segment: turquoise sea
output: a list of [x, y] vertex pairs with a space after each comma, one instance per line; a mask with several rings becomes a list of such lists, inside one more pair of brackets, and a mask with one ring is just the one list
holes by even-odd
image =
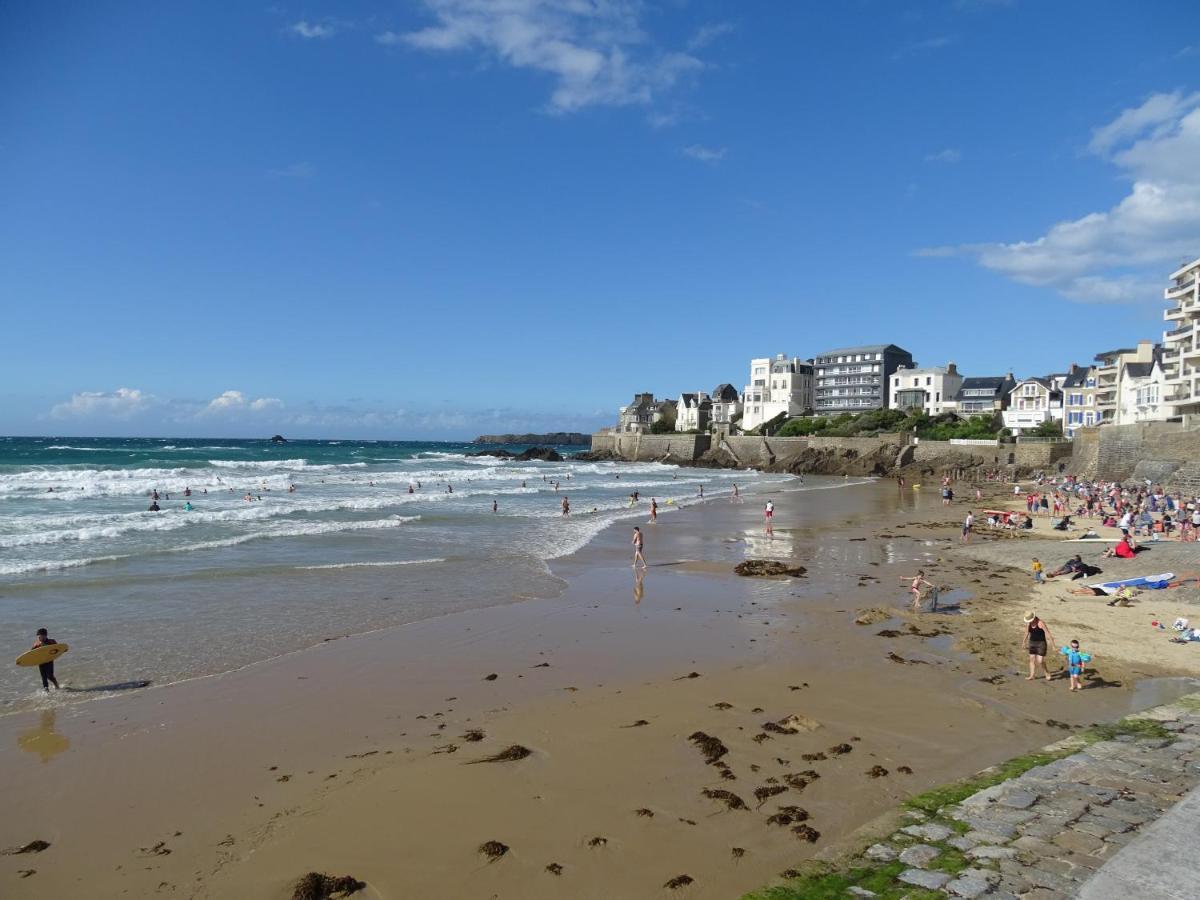
[[[223, 672], [336, 637], [471, 608], [551, 595], [561, 587], [548, 562], [574, 552], [614, 521], [646, 517], [646, 503], [630, 506], [630, 493], [656, 497], [665, 520], [679, 507], [697, 502], [701, 484], [709, 497], [726, 495], [735, 481], [744, 489], [788, 480], [788, 476], [679, 468], [655, 463], [596, 463], [571, 460], [578, 447], [561, 447], [564, 462], [514, 462], [466, 455], [480, 447], [464, 443], [178, 439], [40, 438], [0, 438], [0, 634], [12, 657], [28, 647], [38, 626], [72, 646], [59, 665], [62, 681], [79, 689], [65, 696], [43, 698], [35, 670], [0, 667], [0, 711], [105, 695], [104, 687], [147, 679], [158, 684]], [[561, 515], [562, 497], [570, 498], [571, 515]], [[160, 511], [148, 511], [155, 491]]]

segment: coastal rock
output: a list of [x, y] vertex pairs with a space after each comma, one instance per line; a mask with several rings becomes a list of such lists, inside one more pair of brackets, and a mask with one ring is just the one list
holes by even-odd
[[799, 577], [805, 574], [806, 568], [802, 566], [790, 566], [782, 562], [771, 560], [752, 560], [744, 561], [735, 566], [735, 573], [741, 576], [756, 577], [785, 576]]
[[278, 434], [277, 434], [268, 439], [272, 443], [288, 443], [287, 439]]
[[538, 434], [527, 433], [523, 434], [506, 434], [480, 435], [472, 442], [480, 444], [526, 444], [568, 446], [591, 446], [591, 435], [587, 434], [570, 432], [554, 432]]
[[504, 449], [477, 451], [466, 455], [474, 457], [492, 457], [520, 462], [535, 460], [551, 462], [560, 462], [564, 459], [557, 451], [548, 447], [531, 447], [518, 454]]
[[624, 461], [625, 457], [609, 449], [603, 449], [599, 450], [591, 450], [573, 454], [571, 459], [581, 461]]

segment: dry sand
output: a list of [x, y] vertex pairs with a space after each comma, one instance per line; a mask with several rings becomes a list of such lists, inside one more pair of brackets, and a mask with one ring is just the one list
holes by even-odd
[[[1113, 610], [1104, 607], [1089, 643], [1108, 687], [1070, 696], [1064, 683], [1027, 683], [1021, 678], [1020, 611], [1030, 605], [1031, 580], [1017, 565], [1031, 543], [1004, 539], [959, 550], [955, 535], [967, 503], [944, 509], [934, 490], [898, 492], [892, 484], [865, 484], [836, 490], [778, 494], [775, 535], [764, 534], [757, 496], [738, 506], [723, 500], [662, 516], [646, 537], [651, 569], [640, 581], [630, 572], [626, 529], [614, 529], [554, 569], [567, 584], [561, 596], [456, 615], [338, 641], [230, 674], [49, 712], [0, 719], [0, 784], [9, 814], [0, 821], [0, 847], [48, 840], [42, 853], [0, 856], [0, 891], [5, 897], [62, 896], [288, 897], [293, 881], [312, 869], [364, 879], [373, 897], [731, 897], [763, 884], [807, 857], [836, 850], [840, 839], [911, 794], [1056, 739], [1069, 727], [1109, 719], [1185, 689], [1169, 681], [1133, 690], [1136, 674], [1179, 674], [1200, 649], [1173, 645], [1152, 665], [1109, 646]], [[903, 577], [920, 566], [938, 583], [968, 590], [964, 616], [905, 613]], [[809, 570], [802, 579], [740, 579], [728, 573], [747, 556], [793, 560]], [[815, 843], [767, 819], [789, 805], [804, 809]], [[691, 736], [698, 731], [718, 739], [728, 751], [711, 766]], [[514, 744], [532, 752], [517, 761], [475, 763]], [[795, 735], [763, 728], [791, 715], [802, 717]], [[477, 849], [490, 840], [510, 848], [491, 863]], [[1083, 627], [1047, 608], [1052, 627]], [[663, 885], [683, 874], [695, 880], [674, 892]]]

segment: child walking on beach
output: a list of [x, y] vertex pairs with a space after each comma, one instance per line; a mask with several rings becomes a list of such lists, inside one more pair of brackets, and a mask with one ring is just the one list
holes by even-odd
[[1083, 688], [1080, 679], [1083, 673], [1083, 665], [1091, 660], [1090, 654], [1080, 652], [1080, 645], [1078, 640], [1071, 640], [1069, 646], [1061, 647], [1061, 652], [1066, 656], [1070, 678], [1070, 691], [1077, 691]]
[[1043, 583], [1044, 579], [1044, 568], [1037, 557], [1032, 559], [1031, 569], [1034, 580], [1037, 583]]

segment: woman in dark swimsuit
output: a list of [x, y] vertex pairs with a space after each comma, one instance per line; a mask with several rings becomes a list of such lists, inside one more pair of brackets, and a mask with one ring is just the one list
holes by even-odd
[[1053, 639], [1045, 622], [1033, 612], [1028, 612], [1024, 618], [1025, 628], [1024, 632], [1023, 645], [1028, 650], [1029, 658], [1029, 674], [1026, 680], [1034, 680], [1038, 666], [1046, 680], [1050, 681], [1052, 676], [1046, 671], [1045, 660], [1048, 647], [1053, 645]]

